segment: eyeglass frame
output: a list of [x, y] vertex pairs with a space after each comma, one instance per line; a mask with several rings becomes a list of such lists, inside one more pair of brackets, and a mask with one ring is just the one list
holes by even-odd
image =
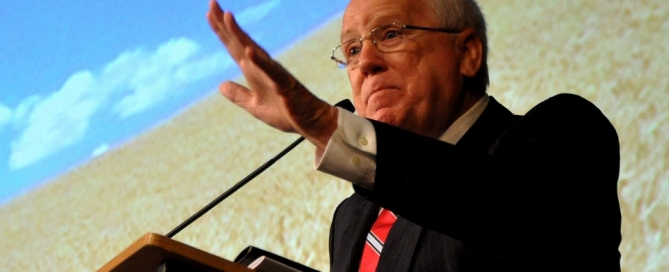
[[[438, 32], [453, 34], [461, 33], [463, 31], [458, 29], [450, 28], [434, 28], [426, 27], [411, 25], [400, 25], [396, 23], [392, 23], [388, 24], [382, 25], [373, 29], [366, 35], [359, 38], [353, 38], [345, 41], [335, 47], [332, 52], [331, 57], [332, 60], [335, 61], [340, 68], [348, 67], [350, 64], [343, 60], [341, 60], [335, 57], [335, 52], [340, 49], [343, 45], [352, 41], [356, 40], [360, 43], [360, 47], [362, 50], [363, 41], [369, 38], [373, 46], [378, 49], [376, 40], [371, 39], [372, 33], [383, 27], [394, 26], [392, 25], [398, 26], [403, 30], [407, 29], [412, 30], [418, 30]], [[405, 39], [404, 34], [402, 34], [404, 39], [402, 43], [404, 43]]]

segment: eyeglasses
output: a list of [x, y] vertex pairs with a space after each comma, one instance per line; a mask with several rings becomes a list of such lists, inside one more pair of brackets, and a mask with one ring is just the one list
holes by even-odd
[[403, 49], [405, 38], [405, 34], [406, 30], [419, 30], [440, 32], [453, 34], [463, 32], [460, 30], [445, 28], [431, 28], [408, 25], [401, 25], [393, 23], [380, 26], [370, 31], [369, 34], [360, 38], [354, 38], [346, 41], [334, 48], [331, 58], [338, 64], [339, 68], [349, 67], [353, 68], [357, 67], [360, 53], [362, 49], [364, 40], [369, 38], [373, 45], [380, 51], [384, 53], [389, 53], [399, 51]]

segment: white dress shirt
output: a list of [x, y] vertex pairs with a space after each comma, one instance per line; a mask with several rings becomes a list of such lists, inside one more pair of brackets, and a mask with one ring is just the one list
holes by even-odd
[[[342, 109], [338, 109], [338, 126], [327, 145], [322, 157], [316, 159], [315, 164], [317, 170], [327, 173], [361, 186], [367, 189], [373, 189], [375, 176], [377, 147], [375, 131], [371, 121]], [[489, 96], [486, 94], [466, 112], [455, 121], [442, 135], [439, 140], [452, 144], [456, 144], [480, 116], [489, 102]]]

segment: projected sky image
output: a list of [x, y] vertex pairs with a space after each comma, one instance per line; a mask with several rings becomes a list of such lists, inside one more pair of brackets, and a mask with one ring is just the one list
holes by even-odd
[[[220, 81], [237, 76], [239, 72], [208, 26], [205, 17], [208, 1], [170, 1], [164, 2], [123, 0], [102, 2], [72, 0], [67, 3], [10, 1], [0, 1], [0, 12], [3, 18], [0, 22], [0, 89], [0, 203], [5, 202], [51, 178], [106, 152], [174, 115], [181, 109], [214, 91]], [[233, 12], [241, 26], [268, 51], [275, 54], [343, 11], [347, 1], [290, 1], [284, 0], [252, 1], [221, 1], [221, 6]], [[328, 57], [329, 52], [325, 49], [322, 57]]]

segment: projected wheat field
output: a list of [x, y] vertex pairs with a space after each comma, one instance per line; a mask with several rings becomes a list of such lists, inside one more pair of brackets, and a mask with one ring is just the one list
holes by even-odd
[[[667, 79], [669, 58], [669, 9], [663, 1], [480, 1], [489, 22], [491, 84], [489, 93], [517, 114], [523, 114], [533, 105], [557, 93], [568, 92], [582, 95], [599, 106], [617, 128], [621, 142], [621, 165], [619, 193], [623, 218], [622, 266], [624, 271], [669, 271], [669, 141], [669, 83]], [[170, 120], [128, 143], [97, 158], [0, 207], [0, 257], [3, 271], [85, 271], [97, 269], [146, 232], [166, 233], [298, 137], [280, 133], [258, 122], [216, 94], [212, 95], [184, 110]], [[255, 245], [321, 270], [328, 270], [328, 230], [332, 214], [337, 204], [352, 192], [349, 183], [313, 171], [313, 147], [303, 144], [268, 171], [178, 235], [174, 239], [231, 260], [247, 245]], [[329, 51], [337, 44], [341, 21], [334, 20], [281, 54], [278, 59], [318, 96], [332, 103], [350, 97], [347, 76], [328, 59]]]

